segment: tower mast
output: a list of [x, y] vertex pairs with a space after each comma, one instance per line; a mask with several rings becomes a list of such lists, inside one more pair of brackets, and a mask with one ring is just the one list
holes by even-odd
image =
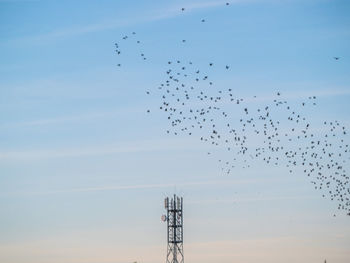
[[165, 198], [164, 203], [167, 214], [162, 216], [162, 220], [167, 222], [167, 252], [166, 263], [184, 263], [183, 242], [183, 198], [177, 197], [175, 194], [170, 200], [169, 197]]

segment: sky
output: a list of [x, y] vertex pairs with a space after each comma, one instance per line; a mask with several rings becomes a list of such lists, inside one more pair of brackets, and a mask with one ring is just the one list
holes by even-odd
[[[346, 0], [236, 0], [232, 1], [201, 0], [70, 1], [62, 0], [0, 0], [0, 263], [91, 263], [164, 262], [166, 255], [166, 226], [160, 219], [164, 212], [163, 199], [174, 194], [184, 197], [184, 249], [186, 262], [199, 263], [222, 262], [259, 263], [315, 263], [319, 262], [350, 263], [350, 217], [338, 211], [335, 203], [323, 198], [302, 172], [289, 173], [284, 166], [273, 167], [256, 161], [248, 169], [236, 167], [229, 175], [223, 174], [216, 160], [207, 154], [211, 149], [193, 136], [166, 134], [169, 125], [164, 115], [157, 110], [159, 101], [155, 96], [147, 96], [146, 91], [154, 91], [163, 80], [168, 60], [194, 61], [202, 69], [211, 61], [217, 66], [209, 74], [218, 87], [231, 87], [239, 96], [247, 98], [255, 95], [263, 101], [270, 100], [278, 90], [287, 99], [296, 103], [309, 96], [317, 96], [317, 106], [304, 112], [315, 123], [314, 130], [322, 132], [321, 123], [325, 120], [337, 120], [350, 130], [350, 3]], [[116, 56], [115, 43], [121, 46], [122, 54]], [[143, 62], [139, 53], [144, 52], [148, 58]], [[132, 40], [122, 41], [126, 34]], [[230, 64], [230, 70], [219, 70]], [[141, 46], [136, 44], [133, 38], [140, 40]]]

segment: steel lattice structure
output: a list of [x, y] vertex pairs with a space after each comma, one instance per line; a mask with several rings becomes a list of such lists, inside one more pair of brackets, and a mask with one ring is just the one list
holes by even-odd
[[174, 197], [170, 199], [167, 197], [165, 200], [165, 208], [167, 212], [166, 216], [163, 216], [163, 220], [167, 222], [167, 252], [166, 263], [184, 263], [183, 240], [183, 198], [177, 197], [175, 194]]

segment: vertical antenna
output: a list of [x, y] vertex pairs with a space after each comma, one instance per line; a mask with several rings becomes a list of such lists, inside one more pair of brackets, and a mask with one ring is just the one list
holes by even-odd
[[170, 200], [169, 197], [165, 198], [164, 203], [167, 214], [162, 216], [162, 220], [167, 222], [167, 252], [166, 263], [184, 263], [183, 242], [183, 198], [177, 197], [175, 194]]

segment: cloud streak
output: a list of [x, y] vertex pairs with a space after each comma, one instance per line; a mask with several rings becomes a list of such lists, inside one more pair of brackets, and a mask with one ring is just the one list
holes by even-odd
[[[92, 113], [80, 114], [65, 116], [59, 116], [50, 118], [33, 120], [12, 122], [0, 124], [0, 128], [14, 128], [21, 127], [38, 126], [58, 124], [68, 123], [72, 122], [81, 121], [87, 121], [100, 118], [107, 118], [112, 117], [119, 116], [123, 114], [129, 114], [132, 112], [140, 112], [138, 113], [145, 111], [141, 108], [132, 107], [130, 108], [121, 109], [114, 111], [96, 112]], [[304, 91], [288, 93], [283, 93], [281, 97], [282, 100], [306, 100], [309, 96], [324, 97], [324, 98], [329, 97], [350, 96], [350, 89], [322, 89], [324, 90], [310, 91]], [[267, 101], [272, 101], [277, 98], [275, 94], [270, 96], [260, 96], [256, 98], [248, 97], [242, 97], [246, 102], [253, 103], [259, 103]], [[232, 104], [231, 100], [223, 100], [220, 104]], [[204, 105], [206, 104], [197, 103], [196, 106]]]
[[[33, 44], [41, 44], [48, 41], [66, 37], [70, 37], [80, 35], [110, 30], [141, 24], [164, 20], [187, 14], [193, 12], [205, 9], [213, 8], [221, 6], [224, 6], [227, 1], [208, 1], [204, 2], [198, 2], [186, 3], [180, 6], [179, 5], [173, 6], [150, 13], [150, 12], [145, 15], [141, 16], [137, 16], [132, 18], [128, 17], [127, 19], [111, 19], [94, 23], [93, 24], [77, 26], [67, 28], [57, 29], [47, 33], [38, 35], [30, 36], [26, 36], [16, 39], [17, 40], [22, 42], [27, 41]], [[230, 4], [240, 3], [255, 2], [252, 0], [247, 1], [241, 0], [232, 0], [228, 2], [232, 3]], [[181, 7], [185, 7], [186, 11], [185, 13], [181, 11]]]
[[9, 128], [19, 128], [23, 127], [42, 126], [70, 123], [74, 122], [74, 123], [83, 121], [84, 122], [98, 119], [107, 118], [114, 118], [117, 116], [133, 113], [139, 113], [144, 112], [144, 109], [138, 109], [134, 107], [132, 108], [125, 108], [113, 111], [108, 111], [94, 112], [82, 114], [78, 114], [66, 116], [58, 116], [49, 118], [23, 121], [12, 122], [0, 124], [0, 129]]
[[[135, 141], [116, 145], [112, 145], [85, 147], [87, 148], [82, 147], [68, 148], [54, 149], [19, 151], [4, 151], [0, 152], [0, 161], [31, 161], [56, 158], [65, 158], [97, 156], [117, 154], [148, 152], [175, 150], [180, 150], [193, 149], [193, 141], [186, 139], [165, 139], [163, 140], [153, 140]], [[203, 145], [201, 143], [195, 147], [200, 150], [203, 149]]]
[[206, 200], [190, 201], [186, 202], [187, 204], [198, 205], [204, 205], [223, 204], [230, 204], [246, 202], [260, 202], [269, 201], [290, 200], [296, 200], [315, 199], [319, 199], [319, 197], [311, 195], [297, 196], [287, 196], [281, 195], [283, 196], [272, 196], [252, 197], [241, 197], [229, 199], [214, 199]]
[[[47, 191], [37, 192], [24, 192], [2, 193], [2, 195], [51, 195], [55, 194], [78, 193], [94, 192], [111, 191], [136, 190], [158, 189], [178, 187], [191, 187], [212, 186], [216, 185], [217, 186], [237, 185], [254, 184], [269, 181], [269, 180], [274, 181], [279, 180], [275, 178], [269, 179], [258, 179], [236, 180], [215, 180], [205, 181], [183, 182], [166, 183], [154, 184], [143, 184], [123, 185], [92, 187], [65, 189]], [[204, 204], [229, 203], [233, 200], [207, 200], [205, 201], [191, 201], [187, 204]], [[247, 198], [245, 199], [238, 199], [233, 202], [242, 201], [261, 201], [261, 199]], [[264, 200], [275, 200], [275, 197], [269, 199], [267, 198]]]

